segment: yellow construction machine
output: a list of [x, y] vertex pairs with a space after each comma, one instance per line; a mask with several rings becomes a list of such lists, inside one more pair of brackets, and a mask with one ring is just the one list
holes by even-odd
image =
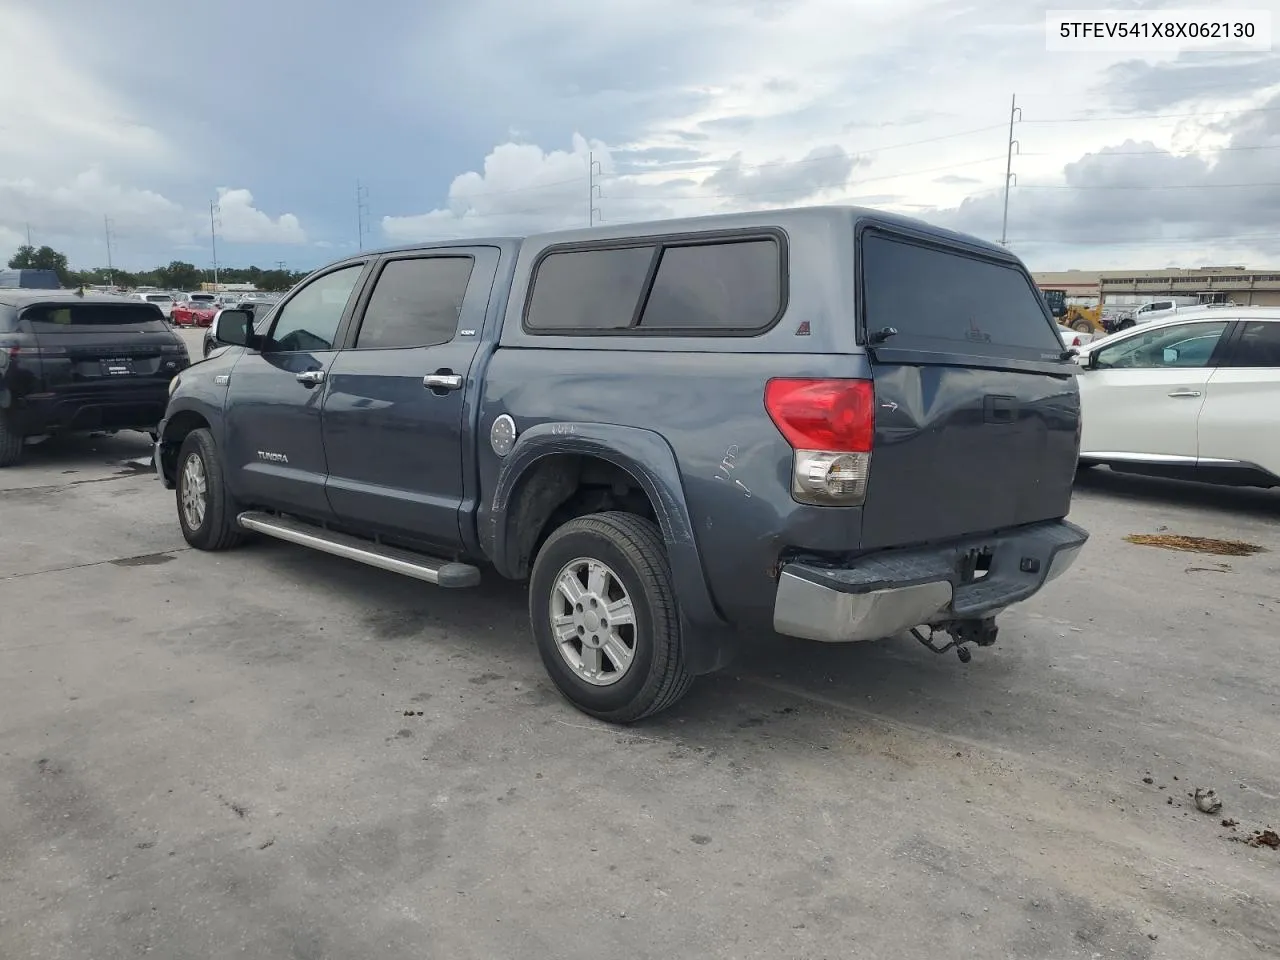
[[1041, 289], [1052, 314], [1058, 323], [1080, 332], [1087, 332], [1096, 334], [1105, 333], [1105, 329], [1102, 323], [1102, 310], [1101, 305], [1089, 308], [1067, 303], [1065, 289]]

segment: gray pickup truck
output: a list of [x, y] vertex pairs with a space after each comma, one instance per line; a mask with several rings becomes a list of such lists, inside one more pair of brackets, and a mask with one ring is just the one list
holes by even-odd
[[1002, 247], [858, 207], [817, 207], [579, 230], [518, 239], [469, 240], [363, 253], [316, 271], [262, 318], [225, 310], [217, 332], [222, 349], [175, 378], [155, 457], [187, 541], [200, 550], [228, 549], [250, 533], [274, 537], [451, 588], [475, 586], [483, 569], [528, 582], [531, 629], [548, 673], [569, 702], [593, 716], [624, 724], [670, 707], [696, 677], [727, 665], [742, 629], [835, 643], [912, 633], [936, 652], [995, 642], [997, 613], [1030, 596], [1072, 564], [1088, 534], [1067, 521], [1080, 436], [1077, 369], [1025, 267]]

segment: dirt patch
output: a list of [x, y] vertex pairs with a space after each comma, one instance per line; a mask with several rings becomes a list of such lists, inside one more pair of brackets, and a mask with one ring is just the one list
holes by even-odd
[[1132, 544], [1158, 547], [1170, 550], [1222, 556], [1247, 556], [1258, 553], [1265, 552], [1265, 548], [1242, 541], [1225, 540], [1172, 534], [1131, 534], [1123, 539]]

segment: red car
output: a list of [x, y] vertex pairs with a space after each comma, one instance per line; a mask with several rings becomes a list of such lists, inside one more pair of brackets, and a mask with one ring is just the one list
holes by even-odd
[[196, 301], [187, 301], [180, 303], [175, 303], [172, 310], [171, 319], [175, 326], [209, 327], [218, 308], [216, 304], [210, 302]]

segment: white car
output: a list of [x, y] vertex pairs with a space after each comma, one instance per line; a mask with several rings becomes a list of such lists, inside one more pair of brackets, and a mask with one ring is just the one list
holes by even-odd
[[1105, 464], [1118, 471], [1245, 486], [1280, 486], [1280, 307], [1218, 307], [1193, 311], [1179, 311], [1175, 316], [1119, 332], [1082, 347], [1076, 359], [1082, 368], [1078, 377], [1082, 407], [1081, 467]]
[[153, 303], [160, 308], [166, 319], [170, 319], [174, 303], [173, 297], [168, 293], [153, 291], [148, 291], [135, 294], [135, 298], [148, 302]]
[[1063, 343], [1065, 347], [1078, 349], [1090, 343], [1094, 338], [1094, 334], [1087, 332], [1078, 331], [1058, 323], [1057, 328]]

